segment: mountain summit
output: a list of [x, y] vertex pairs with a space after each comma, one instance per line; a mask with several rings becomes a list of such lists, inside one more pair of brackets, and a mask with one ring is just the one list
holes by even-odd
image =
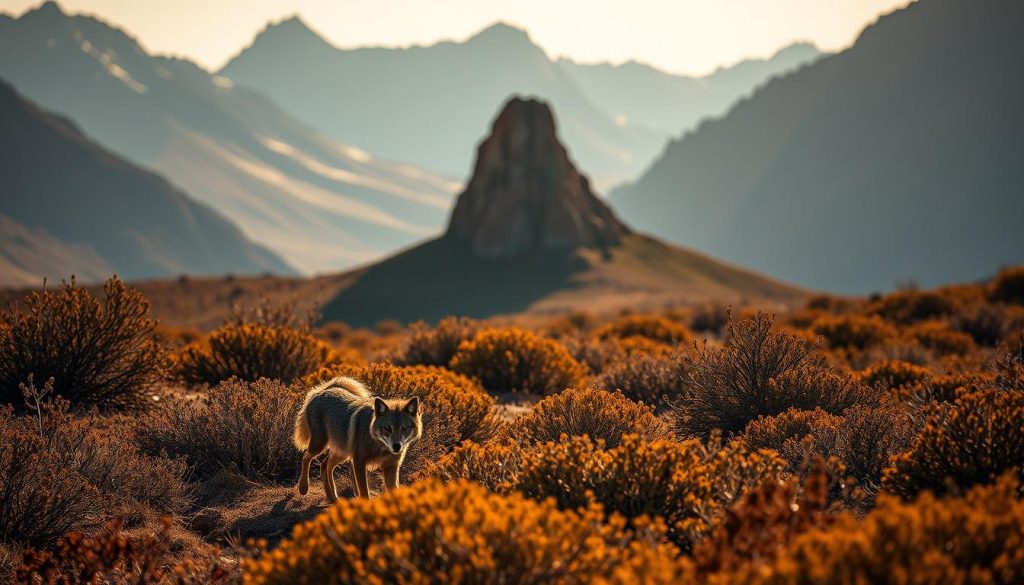
[[467, 243], [475, 255], [487, 258], [512, 257], [529, 250], [566, 250], [582, 247], [605, 249], [619, 243], [630, 231], [591, 190], [588, 179], [578, 172], [557, 137], [553, 115], [547, 104], [539, 100], [514, 98], [506, 104], [494, 123], [491, 134], [480, 145], [472, 179], [456, 203], [447, 232], [450, 237]]
[[781, 304], [801, 301], [804, 291], [631, 231], [591, 190], [587, 179], [577, 170], [557, 136], [554, 114], [545, 102], [516, 98], [507, 102], [493, 122], [491, 133], [479, 146], [473, 175], [457, 202], [446, 234], [370, 266], [340, 276], [346, 285], [323, 309], [324, 319], [345, 321], [354, 326], [371, 326], [384, 319], [433, 321], [452, 314], [476, 317], [520, 313], [560, 313], [585, 308], [591, 311], [612, 311], [626, 307], [660, 307], [667, 303], [709, 302], [732, 303], [747, 300]]

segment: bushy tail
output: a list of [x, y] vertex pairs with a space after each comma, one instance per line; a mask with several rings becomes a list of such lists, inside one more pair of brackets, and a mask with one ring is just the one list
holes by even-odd
[[309, 395], [303, 403], [296, 416], [295, 425], [293, 435], [293, 440], [294, 444], [299, 451], [304, 451], [308, 448], [310, 440], [310, 431], [307, 413], [307, 409], [309, 402]]

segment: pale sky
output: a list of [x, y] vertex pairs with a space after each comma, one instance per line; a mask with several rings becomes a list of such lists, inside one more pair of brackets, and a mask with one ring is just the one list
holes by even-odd
[[[906, 5], [908, 0], [293, 0], [64, 0], [59, 3], [67, 12], [92, 14], [128, 30], [151, 52], [187, 57], [210, 70], [218, 69], [250, 41], [268, 22], [297, 14], [329, 41], [340, 47], [377, 46], [404, 46], [462, 39], [499, 20], [527, 29], [534, 41], [554, 57], [566, 56], [582, 62], [639, 60], [671, 72], [696, 75], [752, 57], [766, 57], [794, 41], [811, 41], [824, 50], [838, 50], [849, 46], [864, 27], [882, 14]], [[16, 16], [40, 4], [40, 0], [0, 0], [0, 11]]]

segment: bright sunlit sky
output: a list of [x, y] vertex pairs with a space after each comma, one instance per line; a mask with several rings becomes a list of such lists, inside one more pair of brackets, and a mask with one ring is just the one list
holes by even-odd
[[[905, 0], [290, 0], [64, 0], [59, 3], [68, 12], [94, 14], [131, 32], [151, 52], [187, 57], [212, 70], [220, 67], [249, 42], [268, 22], [297, 14], [334, 45], [343, 47], [427, 44], [440, 40], [461, 40], [499, 20], [527, 29], [534, 41], [553, 57], [566, 56], [582, 62], [607, 61], [617, 63], [633, 59], [679, 74], [704, 74], [748, 57], [766, 57], [794, 41], [810, 41], [826, 51], [848, 47], [864, 27], [880, 15], [907, 4]], [[40, 0], [0, 0], [0, 10], [16, 16], [40, 4]]]

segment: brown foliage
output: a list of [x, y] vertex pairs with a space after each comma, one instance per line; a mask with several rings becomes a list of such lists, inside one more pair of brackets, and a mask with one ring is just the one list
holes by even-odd
[[567, 388], [579, 385], [585, 374], [585, 369], [559, 343], [518, 328], [504, 329], [484, 329], [470, 340], [462, 343], [450, 364], [452, 370], [480, 380], [484, 387], [491, 393], [519, 392], [543, 396], [559, 392]]
[[868, 316], [842, 315], [840, 316], [825, 316], [818, 319], [813, 323], [812, 328], [815, 333], [824, 337], [831, 348], [849, 348], [862, 350], [896, 336], [896, 329], [876, 315]]
[[422, 322], [414, 323], [399, 355], [394, 361], [399, 365], [447, 366], [455, 355], [461, 343], [474, 337], [481, 328], [480, 322], [467, 318], [448, 317], [443, 319], [433, 328]]
[[886, 295], [873, 302], [868, 309], [869, 313], [879, 315], [890, 321], [901, 324], [907, 324], [947, 316], [953, 314], [957, 308], [955, 301], [939, 292], [931, 291], [901, 291]]
[[103, 299], [98, 299], [72, 281], [64, 284], [56, 291], [34, 292], [24, 299], [24, 307], [16, 305], [0, 313], [0, 402], [20, 405], [22, 397], [19, 386], [31, 376], [38, 381], [53, 379], [54, 392], [77, 405], [94, 405], [102, 407], [137, 409], [148, 406], [154, 386], [164, 374], [165, 357], [154, 337], [155, 321], [148, 318], [149, 304], [141, 294], [114, 277], [105, 284]]
[[997, 276], [992, 285], [990, 297], [993, 301], [1024, 305], [1024, 266], [1019, 266], [1002, 270]]
[[600, 328], [593, 334], [599, 339], [605, 340], [614, 338], [623, 339], [631, 337], [641, 337], [664, 344], [673, 345], [688, 343], [692, 337], [690, 331], [683, 325], [655, 315], [628, 315], [619, 318]]
[[538, 402], [531, 411], [519, 417], [509, 425], [505, 435], [524, 445], [559, 441], [561, 436], [577, 437], [586, 435], [595, 440], [599, 440], [609, 447], [617, 446], [624, 435], [635, 434], [650, 440], [666, 437], [668, 433], [666, 425], [655, 416], [651, 407], [630, 400], [621, 394], [592, 388], [567, 390]]
[[706, 437], [716, 428], [729, 435], [742, 431], [750, 421], [760, 416], [772, 416], [791, 408], [805, 410], [817, 408], [836, 414], [855, 404], [865, 404], [877, 401], [876, 393], [844, 374], [827, 369], [812, 357], [809, 345], [793, 335], [772, 330], [773, 320], [759, 312], [752, 320], [729, 323], [730, 339], [725, 347], [713, 348], [706, 344], [700, 347], [693, 368], [691, 389], [686, 396], [671, 407], [674, 429], [680, 437]]
[[691, 358], [686, 354], [667, 355], [659, 353], [639, 351], [624, 355], [622, 359], [612, 361], [594, 382], [599, 387], [621, 391], [625, 397], [654, 406], [657, 411], [662, 411], [683, 396], [689, 386], [689, 373]]

